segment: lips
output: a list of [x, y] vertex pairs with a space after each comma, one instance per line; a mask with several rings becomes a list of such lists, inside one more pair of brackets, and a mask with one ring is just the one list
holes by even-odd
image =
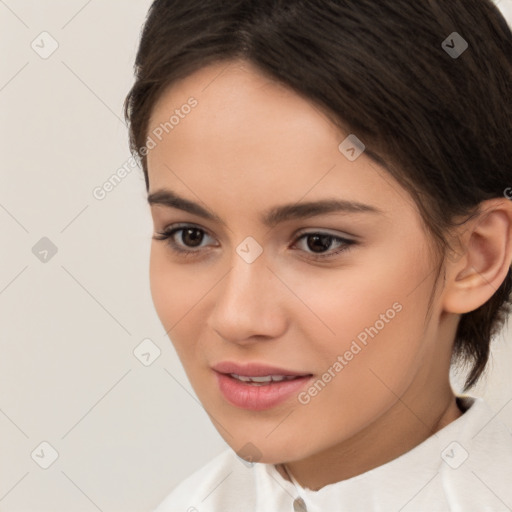
[[226, 375], [233, 374], [238, 376], [251, 377], [280, 376], [289, 377], [302, 377], [311, 375], [310, 373], [306, 372], [295, 371], [274, 366], [252, 362], [243, 364], [225, 361], [212, 366], [213, 370]]
[[280, 375], [258, 376], [253, 376], [251, 377], [247, 376], [243, 376], [231, 373], [230, 376], [240, 381], [250, 383], [257, 385], [262, 385], [269, 384], [273, 382], [281, 382], [285, 380], [292, 380], [300, 377], [290, 375], [286, 376]]
[[223, 362], [213, 366], [217, 379], [218, 388], [222, 395], [230, 404], [240, 408], [258, 411], [269, 409], [288, 401], [312, 380], [312, 374], [304, 373], [268, 365], [255, 363], [240, 364], [229, 362]]

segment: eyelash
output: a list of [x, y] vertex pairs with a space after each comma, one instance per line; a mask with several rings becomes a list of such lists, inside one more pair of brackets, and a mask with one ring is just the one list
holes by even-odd
[[[184, 249], [179, 246], [173, 241], [173, 237], [176, 233], [190, 229], [197, 230], [209, 236], [206, 231], [198, 227], [191, 225], [183, 225], [179, 227], [170, 227], [161, 232], [157, 232], [153, 239], [161, 241], [166, 241], [171, 250], [177, 254], [186, 257], [191, 257], [198, 256], [200, 251]], [[356, 241], [322, 232], [311, 231], [309, 232], [301, 233], [296, 239], [293, 245], [305, 238], [316, 235], [326, 236], [333, 241], [338, 242], [343, 244], [341, 248], [333, 252], [313, 255], [315, 253], [307, 253], [309, 258], [315, 260], [321, 260], [335, 257], [337, 255], [350, 249], [351, 246], [357, 244]]]

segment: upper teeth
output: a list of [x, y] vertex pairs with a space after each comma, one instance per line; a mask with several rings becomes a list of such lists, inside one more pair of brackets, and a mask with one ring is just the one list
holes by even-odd
[[293, 379], [298, 376], [284, 376], [276, 375], [262, 376], [254, 377], [242, 376], [235, 374], [229, 374], [233, 377], [239, 380], [246, 382], [255, 382], [262, 383], [274, 381], [280, 381]]

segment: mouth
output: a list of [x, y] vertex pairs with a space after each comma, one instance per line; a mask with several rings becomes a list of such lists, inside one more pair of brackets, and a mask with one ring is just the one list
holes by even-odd
[[278, 378], [282, 377], [286, 378], [291, 377], [300, 377], [308, 375], [312, 375], [310, 373], [286, 369], [271, 365], [253, 362], [243, 363], [238, 363], [225, 361], [212, 365], [212, 369], [220, 373], [234, 376], [235, 377], [250, 378], [257, 382], [256, 377], [263, 377], [267, 378], [274, 377]]
[[290, 400], [300, 392], [313, 378], [313, 373], [303, 373], [270, 366], [252, 363], [243, 365], [225, 362], [212, 367], [215, 373], [219, 390], [226, 401], [235, 406], [244, 409], [258, 411], [269, 409]]
[[232, 374], [226, 374], [235, 379], [248, 384], [258, 386], [268, 385], [274, 382], [280, 382], [294, 380], [303, 378], [307, 376], [311, 376], [311, 374], [305, 375], [298, 375], [294, 376], [290, 375], [273, 375], [253, 377], [248, 376], [244, 376], [231, 373]]

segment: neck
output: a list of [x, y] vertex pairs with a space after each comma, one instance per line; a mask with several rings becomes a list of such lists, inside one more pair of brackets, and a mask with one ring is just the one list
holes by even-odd
[[385, 415], [352, 438], [322, 453], [316, 454], [304, 460], [294, 461], [276, 466], [277, 471], [287, 480], [292, 482], [291, 474], [299, 485], [316, 491], [329, 484], [348, 479], [391, 461], [407, 452], [458, 418], [463, 414], [456, 402], [456, 398], [450, 388], [436, 408], [432, 408], [431, 403], [426, 403], [421, 407], [414, 406], [415, 414], [411, 414], [411, 408], [406, 406], [404, 399], [398, 401]]

